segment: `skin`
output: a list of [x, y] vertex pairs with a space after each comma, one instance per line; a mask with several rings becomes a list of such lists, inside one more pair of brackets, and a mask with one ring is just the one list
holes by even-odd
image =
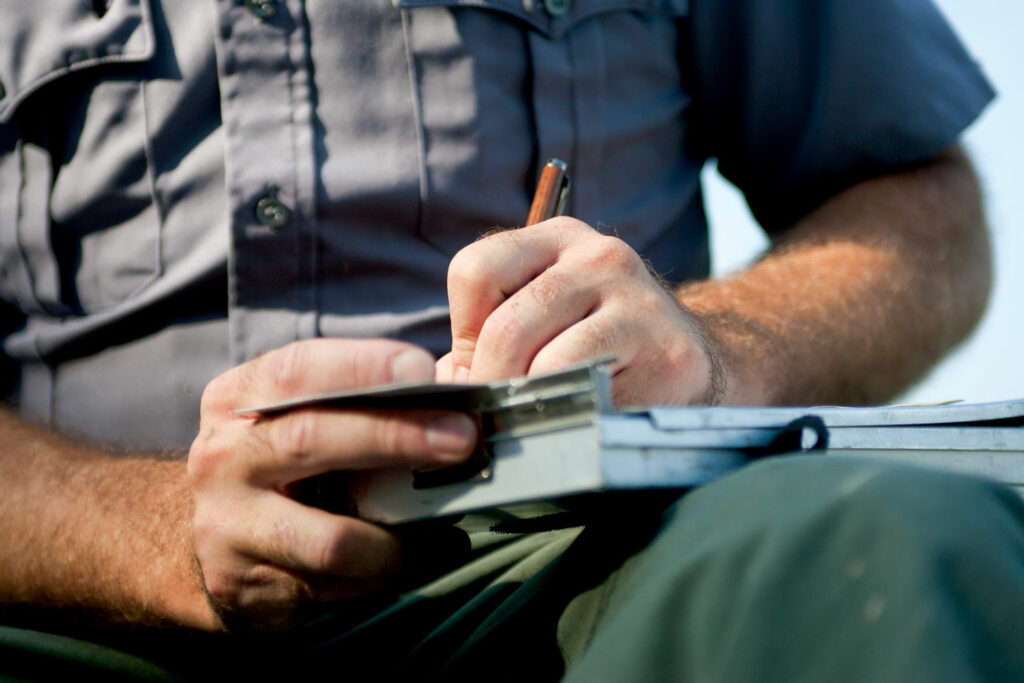
[[983, 310], [990, 286], [989, 250], [978, 187], [970, 164], [960, 149], [951, 149], [919, 167], [854, 185], [811, 212], [786, 233], [759, 262], [733, 277], [686, 284], [673, 290], [663, 287], [628, 245], [570, 218], [558, 218], [530, 227], [490, 235], [460, 251], [451, 262], [448, 281], [453, 337], [452, 352], [439, 362], [438, 376], [458, 381], [489, 381], [518, 374], [542, 372], [604, 353], [616, 352], [614, 393], [617, 404], [866, 404], [887, 401], [919, 377], [973, 328]]
[[961, 153], [953, 149], [926, 165], [852, 186], [806, 216], [755, 265], [732, 277], [666, 290], [627, 246], [571, 219], [557, 219], [522, 230], [492, 235], [464, 249], [452, 262], [449, 280], [454, 338], [453, 351], [435, 366], [427, 352], [394, 341], [310, 340], [268, 353], [213, 380], [203, 395], [200, 430], [186, 462], [149, 457], [121, 458], [79, 446], [0, 414], [0, 456], [0, 595], [5, 603], [75, 608], [103, 620], [175, 624], [212, 631], [244, 624], [258, 629], [286, 626], [307, 603], [379, 590], [408, 570], [401, 539], [376, 526], [299, 505], [287, 495], [294, 480], [328, 470], [451, 463], [468, 455], [477, 434], [468, 418], [435, 412], [387, 413], [302, 410], [262, 420], [235, 409], [323, 391], [432, 378], [480, 381], [544, 370], [609, 351], [618, 353], [614, 389], [618, 403], [854, 403], [884, 400], [916, 377], [972, 328], [983, 308], [989, 285], [988, 248], [974, 173]]
[[476, 440], [475, 425], [467, 416], [434, 411], [384, 412], [301, 410], [268, 419], [236, 413], [236, 409], [324, 391], [432, 379], [435, 361], [426, 351], [396, 341], [321, 339], [288, 345], [225, 373], [209, 384], [203, 395], [200, 429], [187, 461], [116, 457], [79, 447], [0, 414], [0, 428], [12, 436], [0, 462], [0, 480], [6, 491], [0, 502], [0, 546], [5, 548], [0, 574], [3, 602], [86, 609], [102, 620], [178, 624], [206, 630], [222, 630], [228, 621], [258, 628], [284, 627], [309, 602], [345, 598], [383, 589], [406, 570], [403, 543], [393, 533], [357, 519], [332, 514], [297, 503], [287, 493], [292, 482], [321, 472], [395, 465], [426, 466], [454, 463], [469, 454]]

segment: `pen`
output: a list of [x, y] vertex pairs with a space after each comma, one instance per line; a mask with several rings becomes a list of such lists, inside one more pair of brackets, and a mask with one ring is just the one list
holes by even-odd
[[569, 192], [570, 186], [566, 163], [558, 159], [551, 159], [546, 163], [541, 172], [525, 225], [530, 226], [561, 214]]

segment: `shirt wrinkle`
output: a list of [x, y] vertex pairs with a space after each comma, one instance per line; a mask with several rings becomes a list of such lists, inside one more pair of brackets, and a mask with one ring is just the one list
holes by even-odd
[[[201, 388], [218, 372], [276, 346], [313, 335], [402, 338], [441, 354], [449, 349], [445, 271], [456, 251], [494, 227], [515, 227], [524, 221], [539, 168], [551, 155], [567, 159], [576, 186], [570, 204], [574, 216], [629, 243], [674, 283], [704, 277], [708, 271], [707, 232], [698, 182], [705, 149], [732, 173], [769, 229], [781, 229], [792, 212], [857, 174], [882, 170], [932, 155], [978, 115], [993, 92], [931, 4], [875, 0], [807, 4], [778, 0], [570, 0], [564, 15], [550, 14], [543, 2], [411, 0], [344, 2], [277, 0], [272, 16], [257, 17], [238, 1], [208, 0], [203, 13], [187, 2], [114, 2], [100, 20], [86, 3], [3, 3], [0, 18], [0, 297], [29, 323], [6, 334], [2, 351], [22, 368], [21, 405], [26, 416], [107, 441], [158, 446], [188, 444]], [[898, 4], [905, 21], [876, 32], [877, 19]], [[175, 415], [155, 440], [143, 432], [159, 414]], [[807, 46], [824, 40], [819, 60], [806, 64]], [[873, 35], [870, 52], [855, 38]], [[184, 338], [196, 352], [181, 359]], [[857, 97], [867, 84], [879, 97]], [[40, 417], [30, 406], [53, 405]]]

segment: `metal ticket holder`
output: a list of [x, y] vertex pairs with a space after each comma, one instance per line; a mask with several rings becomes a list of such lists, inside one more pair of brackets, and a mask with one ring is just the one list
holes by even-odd
[[386, 524], [395, 524], [535, 501], [564, 501], [602, 492], [689, 488], [702, 485], [759, 457], [804, 452], [881, 457], [991, 477], [1024, 490], [1024, 399], [999, 403], [871, 408], [819, 407], [794, 408], [660, 407], [618, 412], [612, 410], [607, 357], [546, 375], [484, 385], [417, 384], [321, 395], [242, 411], [269, 414], [315, 405], [339, 408], [456, 410], [477, 416], [483, 437], [476, 453], [464, 465], [428, 470], [392, 469], [339, 474], [340, 485], [331, 489], [338, 510]]

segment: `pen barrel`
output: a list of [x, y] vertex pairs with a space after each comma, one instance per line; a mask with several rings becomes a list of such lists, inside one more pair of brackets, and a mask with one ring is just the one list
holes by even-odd
[[556, 159], [551, 159], [545, 165], [541, 173], [525, 225], [532, 225], [556, 216], [561, 213], [568, 189], [567, 165], [563, 161]]

